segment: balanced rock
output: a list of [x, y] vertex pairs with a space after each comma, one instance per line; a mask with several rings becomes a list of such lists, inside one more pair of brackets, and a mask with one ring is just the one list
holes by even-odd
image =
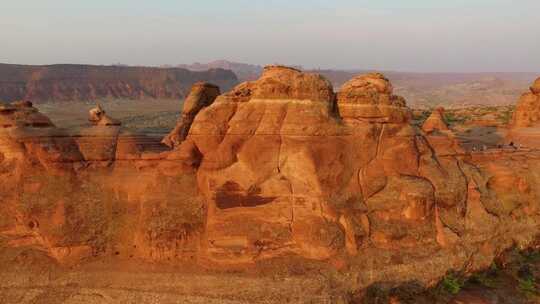
[[220, 91], [219, 87], [208, 83], [201, 82], [194, 84], [188, 96], [184, 102], [183, 108], [180, 119], [174, 129], [161, 141], [166, 145], [172, 148], [179, 145], [186, 137], [195, 117], [199, 112], [202, 109], [213, 103], [216, 98], [220, 95]]

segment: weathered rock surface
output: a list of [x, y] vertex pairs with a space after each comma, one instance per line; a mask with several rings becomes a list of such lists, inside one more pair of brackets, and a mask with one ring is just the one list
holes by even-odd
[[0, 64], [0, 101], [31, 100], [35, 102], [93, 100], [101, 98], [126, 98], [130, 99], [153, 98], [182, 98], [186, 97], [191, 86], [197, 82], [204, 81], [212, 82], [227, 90], [239, 83], [236, 76], [232, 71], [221, 69], [211, 69], [207, 71], [191, 71], [180, 68], [164, 68], [142, 67], [112, 66], [75, 65], [61, 65], [39, 66]]
[[32, 123], [45, 120], [29, 105], [6, 106], [0, 112], [3, 127], [0, 131], [0, 188], [3, 211], [0, 215], [0, 246], [7, 250], [24, 247], [44, 252], [51, 260], [63, 264], [79, 264], [87, 258], [117, 255], [156, 263], [194, 263], [204, 266], [249, 270], [277, 260], [298, 266], [309, 260], [340, 269], [336, 283], [345, 294], [378, 283], [399, 284], [413, 281], [426, 286], [433, 285], [450, 270], [468, 273], [485, 268], [503, 251], [513, 246], [530, 247], [538, 236], [538, 209], [540, 157], [537, 152], [510, 152], [467, 154], [462, 151], [449, 130], [445, 131], [440, 111], [422, 130], [410, 124], [411, 114], [403, 98], [394, 95], [391, 83], [381, 73], [353, 77], [336, 95], [330, 83], [321, 76], [279, 66], [269, 66], [258, 81], [244, 83], [214, 99], [217, 88], [207, 85], [195, 86], [184, 113], [195, 118], [183, 120], [169, 138], [174, 150], [166, 149], [155, 140], [123, 132], [118, 125], [96, 125], [76, 132], [58, 129], [49, 123]]

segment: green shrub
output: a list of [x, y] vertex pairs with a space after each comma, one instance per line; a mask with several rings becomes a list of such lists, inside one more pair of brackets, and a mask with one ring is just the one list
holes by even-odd
[[444, 277], [440, 284], [441, 288], [446, 292], [450, 294], [454, 295], [460, 292], [464, 284], [464, 281], [460, 278], [454, 274], [448, 274], [448, 275]]
[[519, 283], [518, 287], [520, 291], [526, 294], [538, 294], [538, 291], [536, 286], [536, 282], [534, 278], [533, 277], [529, 277], [524, 279], [519, 279]]

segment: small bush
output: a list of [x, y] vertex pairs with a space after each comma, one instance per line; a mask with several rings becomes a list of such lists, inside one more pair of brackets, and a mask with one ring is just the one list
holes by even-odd
[[520, 278], [519, 283], [518, 287], [520, 291], [526, 294], [538, 294], [538, 291], [536, 285], [535, 279], [532, 277], [527, 277], [529, 278], [521, 279]]
[[454, 274], [448, 274], [448, 275], [444, 277], [440, 284], [441, 288], [446, 292], [450, 294], [454, 295], [460, 292], [464, 284], [463, 280]]

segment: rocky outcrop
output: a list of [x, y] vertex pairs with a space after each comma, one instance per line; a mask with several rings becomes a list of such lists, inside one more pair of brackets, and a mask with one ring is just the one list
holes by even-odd
[[531, 85], [530, 89], [533, 94], [540, 94], [540, 78], [536, 79], [532, 86]]
[[214, 83], [227, 90], [239, 83], [236, 76], [232, 71], [221, 69], [213, 69], [205, 71], [191, 71], [180, 68], [164, 68], [142, 67], [112, 66], [75, 65], [63, 65], [35, 66], [0, 64], [0, 101], [31, 100], [35, 102], [60, 101], [86, 101], [104, 98], [123, 98], [128, 99], [157, 98], [170, 98], [177, 99], [186, 97], [191, 86], [197, 82], [206, 81]]
[[510, 130], [507, 136], [507, 141], [513, 143], [514, 145], [532, 148], [540, 148], [540, 77], [531, 85], [529, 92], [523, 94], [520, 98], [516, 106], [510, 125]]
[[93, 125], [100, 126], [117, 126], [121, 125], [121, 122], [108, 116], [104, 110], [103, 110], [99, 104], [97, 106], [89, 111], [89, 120]]
[[[70, 134], [51, 125], [39, 129], [27, 120], [16, 119], [0, 132], [0, 177], [4, 213], [0, 213], [0, 236], [5, 248], [27, 246], [41, 250], [60, 263], [79, 263], [83, 257], [119, 255], [142, 259], [150, 262], [187, 263], [229, 269], [251, 269], [277, 261], [287, 264], [307, 265], [312, 261], [340, 269], [335, 289], [351, 293], [376, 283], [397, 284], [414, 281], [425, 286], [433, 285], [450, 270], [469, 273], [489, 266], [500, 253], [513, 246], [524, 248], [533, 245], [538, 233], [538, 171], [540, 154], [467, 154], [457, 148], [450, 131], [433, 131], [429, 124], [422, 130], [411, 124], [411, 113], [403, 98], [394, 95], [391, 83], [381, 73], [353, 77], [336, 95], [329, 81], [318, 75], [280, 66], [268, 66], [259, 80], [241, 84], [212, 101], [217, 88], [207, 85], [196, 86], [185, 112], [195, 117], [189, 127], [181, 127], [175, 149], [154, 148], [140, 136], [124, 133], [119, 126], [97, 125]], [[5, 115], [35, 111], [25, 106]]]
[[516, 107], [512, 120], [511, 124], [513, 128], [517, 128], [530, 127], [537, 126], [540, 122], [540, 77], [533, 84], [530, 88], [530, 92], [524, 93], [520, 98]]
[[194, 85], [192, 88], [190, 93], [184, 102], [181, 115], [174, 129], [161, 141], [166, 145], [173, 148], [181, 143], [187, 136], [192, 123], [195, 117], [199, 112], [199, 111], [213, 103], [216, 98], [220, 95], [220, 91], [219, 87], [208, 83], [201, 82]]
[[444, 117], [444, 108], [439, 107], [434, 110], [426, 120], [422, 126], [422, 128], [425, 132], [429, 133], [437, 131], [448, 131], [449, 129], [448, 125], [445, 120]]

